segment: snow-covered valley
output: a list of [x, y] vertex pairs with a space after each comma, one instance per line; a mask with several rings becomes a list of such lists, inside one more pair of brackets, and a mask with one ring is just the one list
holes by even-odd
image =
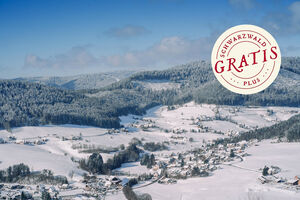
[[[128, 146], [133, 141], [138, 141], [144, 144], [153, 142], [162, 144], [167, 147], [154, 151], [146, 150], [145, 145], [140, 147], [147, 153], [155, 155], [156, 163], [164, 162], [168, 163], [171, 156], [176, 157], [181, 154], [189, 156], [194, 149], [204, 149], [216, 139], [232, 137], [251, 130], [272, 125], [288, 119], [294, 115], [300, 113], [300, 109], [291, 107], [260, 107], [226, 106], [202, 104], [196, 104], [192, 102], [187, 104], [174, 106], [159, 106], [151, 109], [143, 116], [130, 115], [121, 117], [121, 123], [124, 127], [118, 130], [72, 125], [29, 127], [14, 128], [9, 132], [5, 130], [0, 130], [0, 137], [3, 144], [0, 144], [0, 170], [15, 164], [24, 163], [34, 170], [50, 169], [56, 175], [62, 175], [67, 177], [72, 188], [69, 192], [74, 198], [85, 193], [91, 193], [82, 182], [85, 171], [79, 168], [78, 162], [82, 159], [87, 159], [93, 151], [100, 152], [104, 162], [111, 158], [123, 148]], [[238, 157], [231, 159], [226, 157], [228, 148], [220, 148], [219, 154], [224, 153], [224, 158], [218, 160], [218, 164], [210, 163], [209, 170], [209, 176], [203, 177], [189, 177], [185, 179], [178, 179], [175, 184], [166, 182], [162, 184], [157, 182], [148, 186], [135, 189], [138, 193], [149, 193], [153, 199], [267, 199], [300, 199], [300, 193], [292, 188], [269, 184], [263, 184], [257, 180], [261, 175], [261, 171], [264, 166], [277, 166], [282, 170], [276, 176], [289, 180], [300, 174], [299, 155], [300, 147], [299, 143], [289, 143], [283, 142], [277, 143], [277, 139], [247, 143], [247, 147], [236, 152], [237, 156], [246, 155], [241, 163]], [[154, 166], [151, 170], [145, 166], [140, 165], [140, 162], [122, 163], [122, 167], [114, 170], [115, 173], [120, 173], [120, 179], [125, 177], [132, 178], [146, 173], [159, 173]], [[124, 199], [122, 191], [116, 190], [106, 190], [107, 199]], [[206, 164], [191, 159], [182, 168], [196, 165], [200, 167]], [[151, 182], [151, 180], [143, 181], [132, 188], [141, 186]], [[182, 171], [181, 168], [176, 166], [176, 161], [173, 168], [170, 164], [168, 168]], [[97, 178], [104, 178], [108, 176], [101, 175]]]

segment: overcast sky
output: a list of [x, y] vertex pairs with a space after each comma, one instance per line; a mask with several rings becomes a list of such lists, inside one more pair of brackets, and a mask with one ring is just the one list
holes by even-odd
[[222, 1], [204, 0], [119, 0], [105, 1], [97, 0], [0, 0], [0, 78], [13, 78], [23, 76], [58, 76], [131, 69], [161, 69], [198, 60], [210, 60], [210, 56], [213, 45], [218, 36], [228, 28], [239, 24], [251, 24], [263, 27], [273, 35], [279, 44], [283, 56], [300, 56], [300, 1], [278, 0], [226, 0]]

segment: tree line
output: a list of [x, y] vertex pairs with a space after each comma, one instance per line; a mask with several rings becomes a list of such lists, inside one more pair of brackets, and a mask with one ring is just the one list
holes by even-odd
[[265, 127], [243, 133], [237, 136], [231, 138], [219, 139], [215, 141], [215, 144], [219, 144], [221, 143], [225, 144], [230, 143], [236, 143], [245, 140], [245, 141], [249, 141], [255, 139], [259, 140], [260, 141], [266, 139], [278, 138], [280, 140], [285, 140], [289, 142], [299, 142], [300, 140], [300, 114], [298, 114], [285, 121], [280, 122], [269, 127]]
[[11, 183], [22, 182], [26, 182], [30, 184], [35, 183], [59, 184], [63, 184], [68, 183], [68, 181], [66, 177], [62, 176], [54, 176], [52, 171], [50, 170], [45, 169], [41, 171], [32, 172], [28, 166], [22, 163], [21, 164], [17, 164], [12, 166], [10, 166], [6, 169], [2, 170], [0, 170], [0, 182]]

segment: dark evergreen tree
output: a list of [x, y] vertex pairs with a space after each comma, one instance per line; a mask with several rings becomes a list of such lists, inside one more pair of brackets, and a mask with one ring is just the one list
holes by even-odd
[[193, 167], [191, 174], [193, 176], [199, 176], [200, 174], [200, 169], [197, 167]]
[[269, 175], [268, 172], [269, 168], [266, 166], [263, 168], [262, 175], [265, 176]]
[[45, 189], [42, 193], [41, 199], [44, 200], [52, 200], [52, 199], [49, 193], [48, 193]]
[[230, 156], [231, 158], [235, 157], [235, 154], [233, 149], [231, 149], [230, 152]]

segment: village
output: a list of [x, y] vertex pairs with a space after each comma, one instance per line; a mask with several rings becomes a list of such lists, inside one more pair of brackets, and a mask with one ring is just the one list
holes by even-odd
[[[239, 166], [246, 159], [251, 156], [246, 149], [260, 145], [258, 140], [253, 140], [234, 143], [215, 143], [216, 139], [233, 137], [244, 131], [256, 129], [256, 124], [249, 124], [245, 121], [236, 122], [233, 118], [240, 112], [240, 108], [228, 108], [233, 117], [222, 118], [222, 109], [212, 108], [213, 114], [193, 116], [186, 115], [183, 111], [177, 111], [180, 121], [174, 123], [171, 118], [169, 122], [146, 116], [129, 116], [127, 122], [119, 129], [101, 129], [101, 133], [96, 129], [88, 135], [82, 130], [75, 132], [60, 134], [57, 130], [37, 136], [29, 137], [25, 134], [21, 137], [16, 133], [6, 133], [6, 137], [0, 138], [0, 145], [14, 145], [34, 148], [49, 149], [53, 144], [69, 145], [68, 152], [62, 151], [64, 158], [70, 160], [75, 169], [65, 175], [68, 179], [68, 184], [50, 184], [38, 183], [32, 184], [20, 183], [0, 183], [0, 199], [10, 198], [17, 199], [40, 199], [47, 194], [50, 198], [63, 199], [71, 199], [75, 198], [86, 199], [104, 199], [108, 196], [122, 193], [122, 188], [129, 183], [133, 189], [146, 188], [153, 184], [175, 185], [182, 180], [215, 176], [216, 172], [226, 167], [239, 168], [243, 170], [250, 170]], [[149, 167], [133, 164], [137, 170], [129, 168], [130, 172], [124, 171], [124, 167], [112, 170], [110, 174], [102, 175], [85, 172], [79, 169], [78, 161], [89, 156], [91, 152], [98, 152], [106, 158], [110, 158], [116, 153], [122, 151], [129, 143], [136, 143], [137, 147], [141, 150], [140, 159], [146, 154], [155, 156], [155, 163]], [[300, 187], [299, 175], [295, 174], [289, 178], [277, 176], [280, 170], [275, 167], [269, 167], [268, 172], [264, 173], [263, 166], [259, 166], [263, 169], [251, 169], [257, 173], [256, 180], [257, 184], [266, 185], [284, 190], [299, 191]], [[101, 138], [108, 140], [126, 137], [126, 141], [118, 140], [117, 146], [106, 147], [102, 144], [98, 144]], [[164, 110], [168, 115], [174, 110]], [[271, 119], [269, 123], [275, 123], [277, 119]], [[223, 122], [225, 125], [217, 125]], [[268, 116], [268, 110], [265, 115]], [[226, 126], [231, 128], [222, 128]]]
[[[200, 148], [180, 153], [160, 154], [160, 156], [156, 156], [155, 165], [150, 169], [146, 179], [142, 179], [143, 175], [140, 177], [133, 177], [142, 180], [136, 185], [132, 188], [147, 186], [151, 182], [157, 182], [160, 184], [176, 184], [179, 179], [185, 179], [195, 177], [203, 177], [212, 176], [214, 171], [222, 168], [223, 164], [228, 165], [235, 164], [243, 161], [243, 157], [250, 156], [245, 152], [246, 148], [257, 143], [257, 141], [248, 142], [243, 141], [235, 144], [228, 144], [225, 146], [221, 144], [217, 145], [213, 145], [213, 143], [206, 143]], [[102, 199], [108, 194], [113, 194], [117, 192], [121, 192], [124, 185], [127, 184], [132, 177], [125, 174], [119, 174], [121, 176], [106, 176], [88, 175], [86, 174], [81, 182], [81, 187], [75, 186], [76, 184], [50, 185], [39, 184], [37, 185], [10, 184], [0, 184], [1, 192], [0, 199], [6, 199], [6, 197], [13, 199], [18, 199], [22, 196], [23, 199], [41, 199], [45, 190], [52, 198], [63, 199], [68, 199], [72, 197], [76, 197]], [[258, 179], [262, 184], [267, 184], [284, 189], [300, 191], [300, 180], [298, 175], [293, 179], [288, 180], [275, 176], [282, 169], [272, 166], [266, 170], [264, 175], [259, 176]], [[262, 175], [264, 170], [261, 170]], [[118, 174], [117, 171], [113, 174]], [[65, 194], [66, 192], [71, 194]]]

